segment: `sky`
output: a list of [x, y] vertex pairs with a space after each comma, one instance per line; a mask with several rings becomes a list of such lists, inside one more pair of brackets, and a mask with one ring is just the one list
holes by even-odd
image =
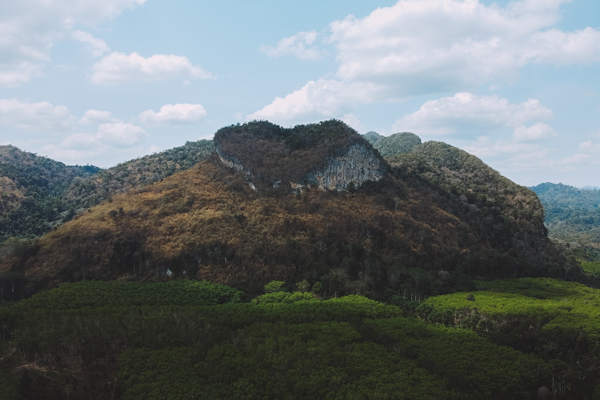
[[529, 186], [545, 182], [600, 186], [600, 0], [537, 0], [499, 1], [485, 0], [315, 1], [263, 0], [258, 2], [159, 0], [7, 0], [0, 2], [0, 146], [9, 144], [65, 163], [109, 167], [136, 157], [183, 145], [187, 141], [210, 138], [223, 126], [254, 120], [268, 120], [285, 127], [340, 118], [362, 134], [372, 130], [384, 135], [409, 131], [425, 140], [443, 141], [472, 153], [517, 183]]

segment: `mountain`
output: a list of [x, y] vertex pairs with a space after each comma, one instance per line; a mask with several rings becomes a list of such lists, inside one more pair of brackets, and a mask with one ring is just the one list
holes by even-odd
[[230, 285], [252, 295], [261, 292], [264, 284], [272, 280], [295, 282], [303, 279], [323, 287], [323, 295], [365, 294], [378, 299], [387, 291], [401, 290], [428, 295], [472, 287], [472, 277], [492, 278], [522, 276], [575, 276], [577, 272], [546, 237], [543, 208], [535, 193], [506, 179], [472, 155], [444, 143], [430, 142], [415, 146], [411, 152], [383, 160], [364, 138], [338, 120], [285, 129], [264, 121], [226, 127], [215, 134], [216, 152], [192, 168], [126, 193], [118, 193], [29, 245], [8, 252], [0, 263], [0, 272], [20, 276], [13, 296], [20, 296], [64, 282], [84, 280], [159, 280], [190, 277]]
[[263, 191], [271, 188], [286, 191], [302, 192], [307, 189], [316, 188], [323, 190], [346, 190], [350, 184], [357, 186], [368, 180], [379, 181], [385, 173], [385, 163], [364, 138], [351, 128], [338, 121], [332, 120], [310, 125], [300, 125], [290, 129], [285, 129], [267, 122], [252, 124], [236, 125], [220, 129], [215, 135], [216, 152], [223, 163], [244, 175], [249, 185], [256, 191]]
[[545, 222], [551, 237], [558, 241], [579, 247], [589, 248], [592, 252], [591, 256], [596, 260], [600, 252], [600, 191], [580, 189], [563, 184], [543, 183], [531, 188], [539, 197], [546, 210]]
[[582, 190], [600, 190], [600, 187], [594, 186], [588, 186], [590, 185], [579, 188]]
[[69, 186], [76, 179], [84, 179], [99, 171], [99, 167], [89, 166], [67, 166], [63, 163], [20, 150], [13, 146], [0, 146], [0, 243], [12, 236], [24, 238], [30, 238], [42, 235], [50, 230], [63, 219], [68, 211], [68, 207], [63, 201], [63, 197]]
[[382, 156], [387, 157], [410, 152], [413, 148], [421, 143], [421, 139], [415, 134], [408, 132], [403, 132], [401, 133], [396, 133], [386, 137], [382, 137], [373, 144], [373, 147], [379, 151]]
[[213, 141], [201, 140], [194, 142], [188, 142], [183, 146], [129, 161], [107, 169], [102, 169], [92, 166], [68, 166], [50, 159], [21, 151], [13, 146], [0, 146], [0, 243], [11, 237], [30, 238], [41, 236], [60, 224], [69, 221], [76, 215], [114, 195], [145, 186], [169, 176], [178, 171], [188, 169], [214, 152]]
[[214, 149], [213, 142], [209, 140], [200, 140], [192, 142], [188, 141], [185, 145], [125, 162], [114, 167], [103, 170], [92, 176], [86, 178], [74, 179], [64, 196], [64, 201], [75, 213], [79, 213], [90, 207], [98, 204], [108, 198], [119, 193], [125, 193], [133, 189], [140, 188], [163, 179], [173, 174], [190, 168], [213, 153]]
[[370, 131], [363, 135], [362, 136], [372, 145], [380, 139], [385, 137], [384, 136], [379, 134], [378, 133], [373, 131]]

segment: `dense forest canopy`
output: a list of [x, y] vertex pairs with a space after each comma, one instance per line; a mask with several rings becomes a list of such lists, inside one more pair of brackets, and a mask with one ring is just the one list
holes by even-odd
[[0, 243], [11, 237], [32, 238], [42, 235], [67, 218], [68, 208], [64, 201], [64, 195], [73, 180], [88, 177], [98, 172], [99, 168], [92, 166], [67, 166], [62, 163], [30, 153], [24, 152], [13, 146], [0, 146]]
[[546, 213], [545, 223], [548, 229], [551, 238], [565, 244], [586, 249], [588, 261], [596, 260], [600, 255], [600, 190], [585, 190], [562, 184], [543, 183], [530, 188], [537, 194], [544, 206]]

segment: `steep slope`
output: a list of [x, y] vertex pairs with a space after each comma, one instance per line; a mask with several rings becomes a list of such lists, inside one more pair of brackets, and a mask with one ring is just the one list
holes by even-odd
[[[327, 167], [346, 151], [328, 153], [328, 144], [336, 140], [350, 148], [358, 144], [369, 150], [369, 145], [352, 130], [335, 123], [307, 126], [319, 140], [299, 148], [302, 156], [313, 157], [313, 164], [291, 163], [296, 150], [285, 151], [286, 140], [294, 135], [246, 143], [253, 150], [248, 154], [233, 148], [218, 134], [223, 151], [220, 156], [216, 154], [192, 168], [140, 189], [116, 195], [42, 238], [34, 246], [6, 256], [0, 263], [0, 273], [23, 274], [14, 295], [56, 286], [60, 282], [93, 279], [157, 280], [190, 277], [231, 285], [251, 295], [260, 292], [265, 283], [274, 279], [295, 282], [306, 278], [312, 285], [320, 281], [324, 296], [358, 293], [380, 298], [400, 291], [417, 295], [443, 293], [470, 287], [470, 277], [564, 276], [565, 261], [546, 237], [543, 226], [543, 209], [534, 193], [513, 183], [465, 152], [441, 143], [428, 143], [416, 146], [412, 153], [395, 157], [377, 182], [373, 180], [332, 190], [307, 185], [301, 193], [286, 189], [274, 189], [267, 185], [290, 170], [302, 177]], [[268, 131], [279, 128], [265, 122], [244, 125], [249, 130]], [[262, 165], [254, 152], [266, 148], [277, 149]], [[240, 125], [232, 134], [250, 140], [253, 136]], [[234, 155], [241, 169], [229, 166]], [[257, 190], [248, 184], [248, 171], [251, 175]]]
[[409, 132], [404, 132], [400, 133], [396, 133], [386, 137], [382, 137], [373, 144], [373, 147], [379, 151], [382, 156], [387, 157], [410, 152], [413, 148], [421, 143], [419, 136]]
[[62, 197], [72, 181], [84, 177], [88, 177], [100, 169], [93, 166], [67, 166], [63, 163], [20, 150], [12, 145], [0, 146], [0, 243], [11, 236], [26, 238], [39, 236], [50, 230], [57, 220], [60, 221], [68, 207], [62, 202]]
[[543, 183], [531, 188], [539, 197], [546, 210], [546, 217], [545, 221], [550, 237], [561, 242], [580, 247], [590, 247], [597, 258], [600, 248], [600, 191], [594, 190], [578, 189], [568, 185], [548, 183]]
[[490, 276], [484, 271], [492, 266], [495, 273], [504, 268], [504, 275], [510, 275], [511, 269], [514, 276], [543, 276], [547, 274], [558, 276], [574, 266], [568, 263], [547, 237], [548, 232], [544, 225], [544, 208], [534, 192], [509, 180], [474, 156], [462, 150], [441, 142], [427, 142], [413, 148], [412, 152], [387, 159], [401, 178], [430, 187], [437, 204], [469, 225], [470, 232], [456, 231], [461, 240], [487, 243], [492, 258], [488, 259], [487, 250], [483, 250], [474, 257], [481, 259], [481, 265], [468, 272], [473, 275]]

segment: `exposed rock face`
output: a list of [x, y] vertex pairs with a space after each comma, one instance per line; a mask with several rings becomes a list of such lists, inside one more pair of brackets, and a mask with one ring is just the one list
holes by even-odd
[[[306, 181], [322, 190], [347, 190], [348, 186], [353, 182], [357, 188], [368, 180], [376, 181], [380, 180], [385, 172], [385, 167], [382, 162], [376, 155], [372, 148], [364, 145], [357, 144], [349, 148], [348, 152], [342, 156], [332, 158], [324, 169], [315, 173], [311, 173], [306, 177]], [[299, 185], [290, 182], [292, 188]]]
[[328, 121], [318, 124], [296, 127], [288, 130], [266, 122], [256, 122], [240, 126], [233, 126], [218, 132], [215, 136], [216, 152], [222, 163], [242, 174], [252, 189], [256, 191], [271, 189], [290, 190], [294, 192], [301, 192], [308, 188], [328, 190], [346, 191], [352, 183], [356, 187], [361, 186], [365, 181], [379, 181], [386, 172], [386, 163], [367, 141], [341, 121]]

